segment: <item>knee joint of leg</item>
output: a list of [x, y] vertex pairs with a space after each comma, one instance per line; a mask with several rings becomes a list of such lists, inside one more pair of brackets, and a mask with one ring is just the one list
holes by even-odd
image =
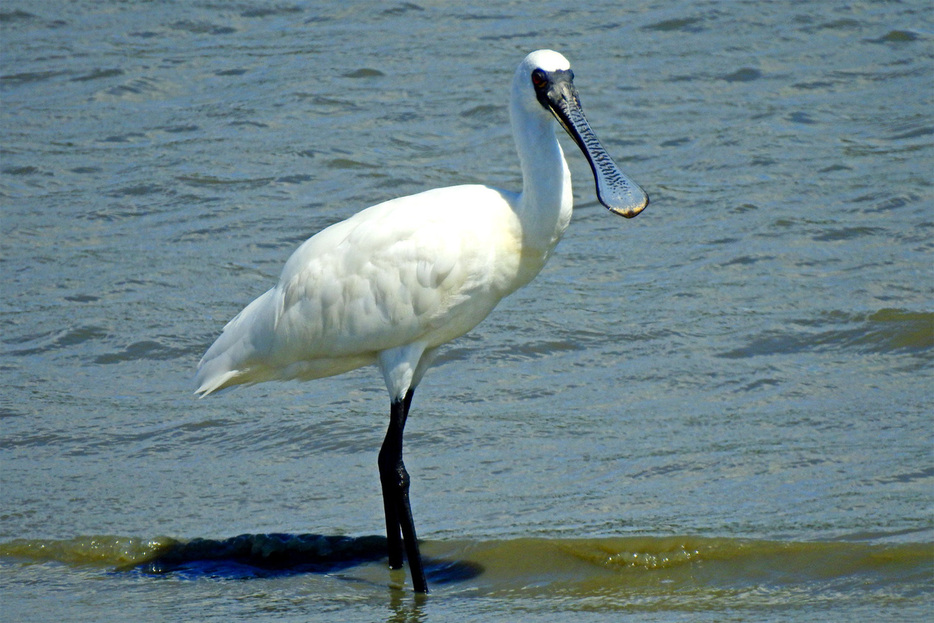
[[410, 478], [403, 464], [399, 462], [393, 465], [388, 465], [380, 460], [380, 479], [384, 486], [391, 487], [404, 492], [409, 489]]

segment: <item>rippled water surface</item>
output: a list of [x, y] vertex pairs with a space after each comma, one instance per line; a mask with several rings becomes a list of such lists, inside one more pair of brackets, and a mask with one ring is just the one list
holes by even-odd
[[[238, 620], [603, 621], [627, 614], [634, 620], [924, 620], [932, 604], [932, 423], [934, 168], [934, 28], [927, 2], [793, 2], [391, 3], [35, 2], [5, 1], [0, 9], [0, 341], [0, 599], [10, 621]], [[589, 122], [625, 171], [647, 189], [653, 202], [639, 218], [625, 222], [596, 204], [586, 163], [569, 141], [565, 145], [575, 183], [575, 219], [544, 273], [446, 351], [418, 390], [406, 436], [414, 509], [434, 591], [426, 600], [411, 595], [405, 573], [387, 571], [381, 552], [382, 509], [375, 460], [389, 410], [381, 379], [373, 368], [307, 384], [265, 384], [195, 401], [191, 381], [198, 359], [230, 317], [273, 284], [288, 254], [306, 237], [370, 204], [432, 187], [475, 182], [516, 189], [521, 183], [504, 101], [513, 69], [528, 51], [552, 46], [570, 58]], [[321, 543], [353, 549], [339, 561], [321, 559]]]

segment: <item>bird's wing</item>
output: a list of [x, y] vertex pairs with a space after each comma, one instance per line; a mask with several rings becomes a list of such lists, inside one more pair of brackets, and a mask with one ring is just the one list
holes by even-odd
[[282, 341], [301, 345], [306, 355], [349, 355], [366, 351], [376, 352], [424, 338], [426, 333], [456, 321], [459, 307], [491, 290], [499, 289], [501, 221], [513, 214], [501, 194], [481, 186], [464, 186], [434, 190], [381, 204], [364, 211], [309, 240], [296, 251], [283, 270], [278, 288], [282, 299], [275, 331]]

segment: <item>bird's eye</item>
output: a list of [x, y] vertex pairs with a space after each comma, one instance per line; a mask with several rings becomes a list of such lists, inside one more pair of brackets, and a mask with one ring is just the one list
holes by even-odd
[[542, 88], [546, 85], [548, 81], [546, 73], [542, 69], [537, 69], [532, 72], [531, 76], [531, 80], [533, 84], [536, 88]]

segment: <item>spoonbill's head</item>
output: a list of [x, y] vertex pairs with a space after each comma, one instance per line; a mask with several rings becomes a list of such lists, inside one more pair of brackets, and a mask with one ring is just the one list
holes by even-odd
[[528, 55], [518, 67], [513, 82], [513, 93], [514, 105], [519, 107], [531, 118], [553, 117], [573, 139], [587, 159], [593, 172], [599, 201], [613, 213], [629, 218], [638, 215], [649, 203], [648, 197], [641, 187], [623, 173], [602, 146], [591, 128], [582, 110], [578, 93], [573, 82], [574, 75], [569, 62], [563, 55], [551, 50], [538, 50]]

